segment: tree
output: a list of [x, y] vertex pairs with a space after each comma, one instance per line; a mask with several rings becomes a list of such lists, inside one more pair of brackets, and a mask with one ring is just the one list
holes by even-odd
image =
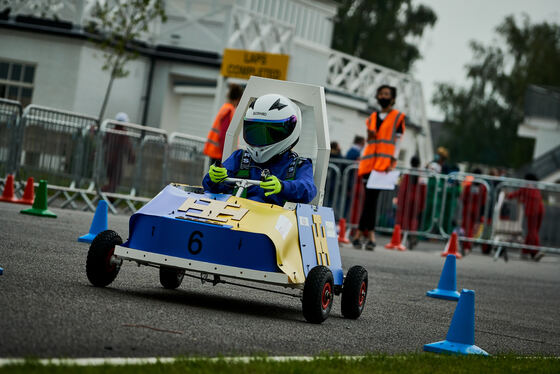
[[437, 19], [436, 14], [429, 7], [422, 5], [413, 6], [410, 0], [339, 0], [340, 5], [335, 23], [332, 47], [337, 50], [389, 67], [398, 71], [405, 72], [409, 71], [415, 61], [422, 57], [413, 38], [421, 38], [426, 27], [434, 25]]
[[531, 160], [533, 143], [530, 139], [517, 137], [517, 127], [523, 121], [524, 95], [529, 84], [560, 86], [560, 25], [547, 23], [531, 24], [529, 18], [525, 15], [520, 26], [513, 16], [506, 17], [496, 30], [498, 38], [488, 46], [472, 41], [473, 61], [466, 65], [468, 82], [467, 87], [457, 87], [448, 83], [439, 83], [432, 102], [441, 108], [445, 116], [445, 124], [449, 129], [449, 134], [442, 142], [452, 150], [451, 156], [454, 161], [460, 161], [510, 167], [518, 167]]
[[90, 23], [87, 27], [88, 31], [101, 35], [96, 41], [104, 52], [104, 62], [102, 69], [110, 72], [110, 77], [99, 115], [99, 120], [103, 118], [114, 80], [126, 76], [130, 73], [126, 68], [127, 62], [137, 58], [138, 54], [133, 47], [133, 42], [138, 40], [144, 33], [148, 32], [149, 25], [157, 20], [166, 21], [166, 17], [164, 9], [164, 0], [95, 0], [92, 7]]

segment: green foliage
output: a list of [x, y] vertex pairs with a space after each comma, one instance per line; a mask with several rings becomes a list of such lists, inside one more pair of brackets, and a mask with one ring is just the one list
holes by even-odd
[[396, 0], [392, 1], [380, 0], [339, 0], [340, 5], [336, 19], [332, 45], [333, 49], [353, 55], [399, 71], [405, 72], [409, 71], [414, 62], [421, 57], [415, 38], [420, 38], [427, 26], [433, 26], [438, 18], [431, 8], [424, 5], [412, 5], [411, 0]]
[[531, 24], [528, 17], [524, 16], [522, 24], [518, 24], [513, 16], [509, 16], [496, 28], [498, 40], [487, 46], [475, 41], [471, 42], [473, 61], [466, 65], [469, 82], [468, 87], [459, 87], [440, 82], [432, 102], [439, 106], [444, 113], [446, 126], [450, 128], [449, 135], [443, 142], [451, 151], [451, 158], [455, 161], [462, 161], [508, 167], [518, 167], [531, 160], [533, 143], [531, 139], [517, 137], [518, 125], [523, 121], [524, 97], [526, 89], [530, 84], [541, 85], [560, 86], [560, 25], [547, 23]]
[[166, 21], [164, 0], [95, 0], [92, 7], [90, 20], [86, 28], [91, 33], [97, 34], [101, 37], [94, 40], [104, 52], [104, 61], [102, 69], [110, 72], [110, 80], [99, 118], [103, 115], [113, 80], [127, 76], [129, 72], [126, 68], [126, 64], [139, 56], [133, 47], [133, 43], [139, 40], [144, 33], [148, 33], [150, 24], [160, 19], [162, 23]]
[[264, 357], [252, 357], [249, 362], [235, 362], [225, 359], [180, 359], [172, 363], [167, 364], [161, 363], [153, 364], [118, 366], [105, 365], [84, 367], [67, 365], [57, 366], [44, 366], [32, 361], [26, 363], [22, 365], [14, 365], [0, 368], [0, 372], [13, 373], [114, 373], [122, 374], [133, 373], [163, 373], [167, 374], [182, 373], [226, 373], [230, 374], [243, 373], [277, 373], [281, 374], [296, 373], [322, 373], [326, 374], [353, 373], [464, 373], [556, 373], [560, 370], [560, 360], [553, 358], [513, 356], [515, 355], [486, 357], [482, 356], [455, 356], [428, 354], [410, 354], [394, 356], [376, 354], [353, 359], [347, 359], [338, 356], [322, 355], [310, 361], [283, 361], [275, 362], [268, 360]]
[[124, 77], [129, 73], [125, 68], [127, 62], [137, 57], [137, 53], [130, 48], [133, 41], [139, 39], [143, 33], [147, 33], [150, 23], [159, 18], [165, 21], [164, 0], [96, 0], [93, 6], [91, 14], [92, 19], [88, 26], [88, 31], [101, 34], [99, 45], [105, 52], [103, 70], [110, 70], [112, 75], [117, 78]]

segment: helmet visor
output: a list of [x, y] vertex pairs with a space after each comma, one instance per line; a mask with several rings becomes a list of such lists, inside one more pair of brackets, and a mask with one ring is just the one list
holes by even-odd
[[243, 137], [246, 143], [252, 146], [265, 146], [277, 143], [289, 137], [294, 130], [297, 123], [297, 119], [296, 116], [292, 116], [285, 120], [253, 120], [245, 119], [243, 126]]

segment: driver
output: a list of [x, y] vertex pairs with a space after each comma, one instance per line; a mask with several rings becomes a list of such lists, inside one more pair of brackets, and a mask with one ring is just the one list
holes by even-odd
[[212, 165], [202, 184], [205, 190], [214, 193], [233, 193], [233, 186], [223, 182], [227, 177], [231, 177], [256, 180], [262, 180], [259, 186], [251, 186], [246, 189], [246, 194], [242, 196], [252, 200], [283, 206], [286, 201], [300, 203], [310, 203], [315, 196], [317, 191], [313, 178], [313, 170], [311, 160], [299, 157], [292, 149], [298, 141], [301, 133], [301, 110], [296, 104], [286, 97], [276, 94], [268, 94], [260, 97], [250, 104], [245, 116], [243, 124], [243, 137], [248, 146], [246, 150], [236, 150], [223, 162], [223, 167]]

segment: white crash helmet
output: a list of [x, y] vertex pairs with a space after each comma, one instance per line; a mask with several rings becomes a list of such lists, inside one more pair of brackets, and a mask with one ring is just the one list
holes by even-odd
[[301, 109], [293, 102], [284, 96], [277, 94], [268, 94], [258, 97], [255, 101], [250, 104], [245, 116], [243, 126], [243, 137], [248, 146], [247, 149], [253, 160], [258, 163], [262, 163], [266, 162], [276, 155], [281, 154], [292, 148], [298, 142], [301, 132]]

